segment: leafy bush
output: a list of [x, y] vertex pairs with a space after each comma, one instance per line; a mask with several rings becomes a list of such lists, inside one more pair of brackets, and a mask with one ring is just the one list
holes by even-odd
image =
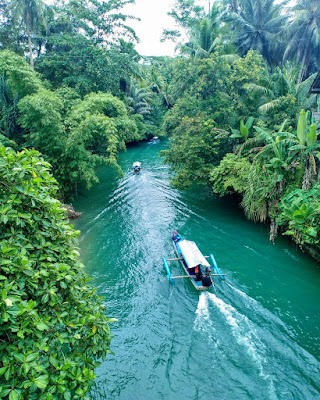
[[12, 91], [20, 97], [37, 92], [38, 90], [42, 88], [42, 84], [39, 78], [37, 73], [33, 71], [31, 67], [27, 64], [23, 57], [6, 50], [0, 52], [0, 75], [5, 77]]
[[228, 152], [218, 166], [213, 168], [210, 174], [210, 180], [212, 184], [213, 193], [214, 192], [222, 196], [235, 193], [243, 194], [248, 186], [248, 173], [250, 169], [251, 165], [249, 161], [234, 154]]
[[199, 114], [193, 118], [186, 117], [182, 118], [181, 123], [175, 128], [171, 140], [169, 150], [163, 150], [162, 154], [165, 158], [165, 162], [169, 163], [176, 172], [176, 176], [172, 180], [175, 186], [188, 188], [194, 182], [206, 185], [209, 181], [209, 176], [213, 165], [217, 165], [222, 157], [229, 151], [231, 151], [231, 146], [232, 140], [226, 138], [223, 140], [216, 139], [219, 134], [215, 128], [214, 120], [206, 119], [204, 114]]
[[296, 242], [303, 245], [303, 244], [320, 245], [320, 184], [316, 184], [311, 190], [296, 189], [292, 191], [282, 199], [280, 207], [281, 212], [277, 220], [278, 224], [283, 226], [286, 228], [285, 235], [292, 236]]
[[78, 253], [75, 247], [77, 234], [69, 224], [59, 201], [54, 199], [58, 185], [49, 172], [49, 164], [43, 161], [36, 150], [25, 150], [17, 153], [10, 149], [0, 145], [0, 290], [1, 294], [0, 309], [0, 398], [12, 400], [25, 399], [31, 400], [70, 399], [85, 399], [90, 383], [95, 376], [94, 370], [109, 351], [111, 336], [108, 323], [113, 321], [106, 317], [102, 300], [88, 283], [88, 279], [78, 258]]

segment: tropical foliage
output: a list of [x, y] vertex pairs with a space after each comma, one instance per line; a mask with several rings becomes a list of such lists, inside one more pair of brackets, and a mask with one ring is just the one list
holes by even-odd
[[0, 104], [2, 110], [1, 127], [3, 134], [10, 139], [14, 139], [20, 146], [33, 146], [44, 154], [53, 167], [54, 174], [61, 185], [61, 196], [67, 196], [77, 192], [79, 185], [89, 188], [97, 181], [95, 167], [103, 162], [118, 168], [117, 157], [119, 151], [124, 149], [127, 142], [142, 139], [145, 131], [139, 132], [135, 119], [130, 117], [125, 104], [118, 98], [108, 93], [90, 93], [82, 99], [78, 92], [70, 88], [61, 88], [54, 91], [46, 89], [35, 72], [31, 69], [21, 57], [4, 50], [0, 55], [0, 69], [2, 73], [2, 100]]
[[109, 347], [111, 336], [108, 323], [113, 320], [106, 318], [103, 303], [91, 286], [80, 262], [75, 248], [78, 233], [71, 228], [66, 219], [65, 212], [59, 201], [54, 198], [58, 189], [57, 184], [49, 172], [51, 166], [34, 150], [24, 150], [17, 153], [10, 149], [0, 145], [0, 249], [1, 253], [0, 268], [0, 288], [1, 292], [0, 315], [1, 320], [0, 337], [0, 398], [11, 399], [84, 399], [90, 383], [94, 377], [94, 369], [99, 365], [99, 361], [111, 352]]
[[[162, 153], [175, 172], [173, 182], [176, 186], [187, 187], [194, 183], [210, 184], [214, 192], [222, 196], [236, 195], [248, 218], [258, 221], [270, 223], [270, 239], [273, 240], [279, 231], [290, 236], [301, 246], [319, 250], [319, 198], [318, 194], [320, 162], [318, 127], [315, 118], [319, 101], [312, 91], [313, 85], [318, 83], [319, 11], [319, 2], [298, 1], [291, 9], [285, 2], [270, 0], [239, 0], [216, 2], [210, 10], [197, 9], [197, 14], [191, 12], [197, 6], [195, 1], [176, 1], [172, 14], [181, 28], [179, 48], [185, 58], [177, 60], [172, 82], [169, 86], [173, 106], [166, 115], [163, 126], [164, 131], [171, 136], [170, 148]], [[187, 9], [193, 18], [181, 19]], [[187, 33], [188, 41], [182, 43], [183, 31]]]

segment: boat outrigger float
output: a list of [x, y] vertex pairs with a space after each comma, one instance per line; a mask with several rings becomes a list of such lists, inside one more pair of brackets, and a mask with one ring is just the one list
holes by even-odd
[[[177, 255], [177, 258], [167, 259], [164, 256], [163, 261], [164, 267], [167, 273], [170, 282], [174, 284], [176, 279], [185, 278], [189, 278], [194, 286], [198, 290], [207, 290], [214, 285], [212, 278], [212, 276], [218, 276], [223, 280], [225, 280], [225, 274], [222, 274], [213, 255], [203, 256], [195, 242], [183, 239], [175, 230], [172, 237], [174, 249]], [[187, 275], [179, 276], [172, 276], [168, 261], [177, 261], [179, 260]], [[216, 273], [212, 274], [211, 271], [211, 267], [208, 261], [206, 260], [210, 258]]]

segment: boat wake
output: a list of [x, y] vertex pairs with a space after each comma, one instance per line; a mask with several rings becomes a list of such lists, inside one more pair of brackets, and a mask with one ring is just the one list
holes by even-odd
[[269, 322], [275, 323], [277, 329], [281, 329], [289, 335], [293, 336], [293, 334], [281, 319], [261, 305], [259, 302], [231, 284], [226, 282], [232, 292], [236, 292], [235, 293], [237, 297], [246, 308], [250, 312], [254, 311], [255, 317], [258, 318], [261, 316], [265, 319], [267, 317]]
[[196, 312], [196, 318], [194, 322], [194, 331], [204, 333], [209, 339], [212, 344], [213, 342], [216, 348], [219, 343], [214, 334], [216, 330], [215, 329], [212, 321], [210, 318], [209, 312], [208, 297], [203, 292], [199, 298], [198, 306]]
[[259, 369], [260, 375], [264, 377], [263, 364], [265, 362], [265, 358], [263, 355], [265, 350], [265, 346], [263, 344], [260, 340], [256, 332], [254, 325], [246, 316], [239, 313], [236, 309], [219, 298], [215, 294], [208, 292], [208, 298], [210, 299], [211, 303], [215, 305], [224, 316], [227, 323], [231, 328], [232, 333], [238, 344], [244, 346], [246, 350], [249, 355], [256, 363]]
[[215, 343], [216, 348], [219, 344], [215, 336], [216, 328], [213, 321], [217, 322], [217, 318], [214, 319], [210, 314], [210, 305], [213, 305], [220, 313], [230, 330], [232, 336], [239, 346], [242, 346], [249, 358], [257, 368], [260, 376], [263, 380], [267, 382], [268, 388], [268, 398], [272, 400], [278, 399], [276, 393], [272, 376], [265, 371], [265, 366], [267, 362], [266, 346], [259, 337], [257, 328], [253, 322], [247, 317], [239, 312], [232, 306], [228, 304], [211, 292], [205, 292], [200, 295], [198, 306], [196, 312], [196, 317], [194, 325], [194, 330], [201, 331], [207, 335], [212, 343]]
[[[265, 383], [266, 399], [275, 400], [290, 395], [297, 399], [312, 398], [318, 391], [319, 383], [317, 378], [311, 378], [319, 368], [319, 362], [310, 354], [295, 342], [293, 334], [283, 321], [271, 312], [263, 307], [260, 303], [232, 285], [224, 286], [224, 292], [220, 294], [223, 299], [210, 292], [201, 293], [195, 314], [194, 331], [201, 333], [207, 337], [210, 345], [214, 345], [214, 353], [218, 363], [225, 362], [226, 358], [233, 364], [225, 364], [225, 373], [230, 375], [232, 379], [233, 368], [238, 369], [239, 362], [248, 375], [248, 384], [255, 374], [254, 369], [260, 378]], [[286, 371], [280, 369], [283, 362], [291, 372], [289, 377]], [[297, 387], [296, 382], [303, 377], [304, 382]], [[237, 352], [232, 351], [235, 347], [234, 341], [238, 346]]]

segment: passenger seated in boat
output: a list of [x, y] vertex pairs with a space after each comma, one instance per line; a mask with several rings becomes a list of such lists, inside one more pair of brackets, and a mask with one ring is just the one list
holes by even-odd
[[176, 232], [178, 231], [174, 231], [172, 236], [172, 240], [176, 243], [178, 242], [182, 239], [181, 236]]
[[195, 267], [195, 273], [196, 277], [195, 280], [197, 281], [201, 281], [203, 276], [201, 269], [201, 265], [199, 265]]
[[202, 285], [206, 287], [210, 287], [212, 283], [211, 276], [210, 278], [211, 268], [207, 267], [206, 266], [205, 276], [202, 277]]

